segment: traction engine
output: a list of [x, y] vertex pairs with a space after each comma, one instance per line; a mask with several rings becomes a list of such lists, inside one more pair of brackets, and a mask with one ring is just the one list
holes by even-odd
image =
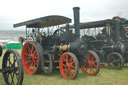
[[[110, 19], [98, 21], [83, 23], [81, 24], [80, 28], [85, 30], [89, 30], [94, 29], [95, 31], [91, 34], [93, 35], [87, 35], [87, 33], [86, 32], [84, 36], [82, 36], [82, 40], [83, 40], [88, 44], [88, 48], [92, 49], [93, 50], [99, 55], [101, 62], [107, 62], [107, 63], [110, 68], [117, 69], [121, 69], [128, 60], [127, 53], [128, 55], [128, 48], [127, 50], [128, 45], [127, 43], [128, 39], [127, 32], [128, 34], [127, 26], [128, 20], [127, 20], [123, 18], [117, 17], [112, 18], [114, 19]], [[102, 30], [99, 32], [97, 31]]]
[[[87, 45], [83, 40], [80, 40], [80, 36], [79, 13], [79, 7], [75, 7], [74, 9], [73, 7], [74, 13], [74, 25], [75, 25], [73, 29], [70, 29], [70, 27], [71, 19], [63, 16], [56, 15], [48, 16], [32, 20], [16, 24], [14, 24], [14, 28], [15, 27], [26, 25], [26, 40], [27, 40], [23, 47], [22, 52], [22, 59], [24, 70], [29, 74], [34, 74], [39, 72], [42, 71], [47, 74], [49, 74], [53, 71], [51, 70], [57, 69], [59, 68], [61, 73], [64, 78], [70, 79], [74, 79], [77, 77], [79, 70], [80, 67], [82, 71], [82, 72], [89, 75], [95, 75], [99, 72], [100, 66], [100, 61], [98, 56], [94, 51], [90, 50], [88, 50]], [[28, 33], [28, 28], [32, 28], [32, 33]]]

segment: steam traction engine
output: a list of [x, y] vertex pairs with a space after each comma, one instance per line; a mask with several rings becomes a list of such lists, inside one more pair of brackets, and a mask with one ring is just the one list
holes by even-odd
[[128, 48], [127, 50], [128, 44], [128, 28], [127, 26], [128, 20], [127, 20], [123, 18], [117, 17], [112, 18], [114, 19], [110, 19], [98, 21], [83, 23], [81, 23], [80, 27], [83, 32], [84, 30], [84, 35], [82, 36], [82, 40], [84, 40], [88, 45], [88, 49], [89, 47], [92, 51], [93, 50], [99, 55], [101, 62], [107, 62], [107, 63], [110, 68], [117, 69], [121, 69], [123, 67], [124, 63], [126, 63], [128, 60], [127, 53], [128, 55]]
[[[22, 50], [22, 59], [24, 70], [29, 74], [34, 74], [39, 72], [43, 70], [43, 72], [48, 74], [52, 72], [53, 69], [55, 69], [59, 68], [61, 73], [64, 78], [73, 79], [75, 79], [77, 76], [79, 71], [79, 67], [81, 67], [81, 70], [85, 73], [89, 75], [96, 75], [99, 71], [100, 67], [100, 63], [99, 59], [97, 55], [94, 51], [88, 50], [86, 43], [85, 43], [81, 40], [80, 39], [79, 18], [79, 8], [77, 7], [75, 8], [74, 9], [74, 21], [75, 29], [70, 29], [70, 25], [69, 24], [71, 21], [71, 19], [67, 18], [67, 17], [55, 15], [51, 16], [48, 16], [32, 20], [16, 24], [14, 24], [14, 28], [15, 27], [26, 25], [26, 37], [27, 41], [26, 41]], [[30, 27], [32, 32], [33, 33], [27, 33], [30, 32]]]
[[[0, 68], [0, 72], [2, 72], [4, 80], [6, 84], [7, 85], [22, 85], [24, 75], [24, 71], [23, 70], [21, 58], [19, 54], [20, 53], [16, 53], [18, 52], [14, 50], [7, 50], [4, 55], [3, 57], [2, 68], [1, 70]], [[0, 56], [2, 56], [2, 48], [0, 45]]]

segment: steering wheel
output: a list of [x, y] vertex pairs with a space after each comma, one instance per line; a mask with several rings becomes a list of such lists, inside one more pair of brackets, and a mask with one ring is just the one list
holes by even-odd
[[36, 34], [34, 33], [29, 33], [31, 34], [27, 35], [27, 40], [36, 40]]
[[58, 36], [62, 35], [65, 31], [61, 29], [57, 29], [53, 34], [54, 36]]

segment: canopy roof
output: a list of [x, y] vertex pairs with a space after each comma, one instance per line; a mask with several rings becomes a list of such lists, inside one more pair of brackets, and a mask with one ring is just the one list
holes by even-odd
[[[114, 20], [112, 19], [107, 19], [105, 20], [94, 21], [90, 22], [80, 23], [80, 29], [87, 29], [91, 28], [104, 27], [107, 25], [105, 24], [110, 24], [110, 26], [114, 25]], [[128, 20], [124, 18], [120, 18], [120, 24], [123, 26], [127, 25], [128, 27]]]
[[85, 29], [98, 27], [102, 27], [107, 26], [105, 25], [109, 23], [111, 26], [113, 24], [113, 20], [111, 19], [107, 19], [105, 20], [95, 21], [83, 23], [80, 24], [80, 29]]
[[63, 16], [55, 15], [50, 15], [52, 16], [48, 16], [35, 19], [23, 22], [19, 23], [13, 25], [13, 27], [26, 26], [28, 28], [41, 28], [53, 26], [58, 25], [69, 23], [71, 23], [71, 19]]
[[[107, 20], [102, 20], [89, 22], [80, 23], [80, 29], [86, 29], [100, 27], [105, 27], [107, 23], [108, 25], [108, 22], [111, 26], [113, 24], [113, 20], [111, 19], [105, 19]], [[74, 25], [71, 25], [70, 28], [74, 28]]]

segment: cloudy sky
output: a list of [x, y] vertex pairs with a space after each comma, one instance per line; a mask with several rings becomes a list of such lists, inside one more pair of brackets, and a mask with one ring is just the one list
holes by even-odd
[[17, 28], [15, 29], [13, 28], [13, 24], [20, 22], [45, 16], [50, 15], [61, 15], [66, 16], [70, 18], [73, 18], [73, 13], [72, 8], [75, 6], [79, 6], [80, 8], [80, 21], [83, 22], [99, 20], [110, 18], [111, 18], [114, 16], [119, 16], [128, 18], [128, 0], [0, 0], [0, 30], [20, 30], [26, 28], [24, 27]]

